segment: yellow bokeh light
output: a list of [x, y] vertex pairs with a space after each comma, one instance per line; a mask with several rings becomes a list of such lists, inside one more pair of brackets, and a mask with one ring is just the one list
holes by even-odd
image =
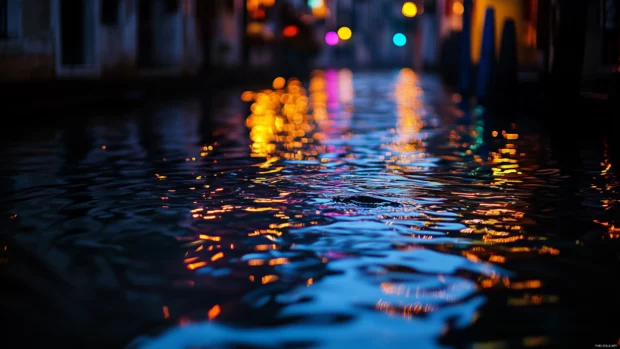
[[267, 7], [271, 7], [275, 5], [275, 0], [263, 0], [261, 1], [263, 6]]
[[462, 3], [457, 1], [453, 5], [453, 12], [458, 15], [462, 15], [464, 12], [464, 7]]
[[411, 18], [416, 16], [418, 12], [417, 6], [412, 2], [407, 2], [403, 5], [402, 10], [402, 12], [404, 16]]
[[286, 82], [286, 80], [282, 77], [277, 77], [273, 82], [273, 88], [276, 89], [281, 89], [285, 86]]
[[352, 32], [350, 28], [346, 27], [341, 27], [338, 31], [337, 33], [339, 38], [342, 40], [349, 40], [352, 36]]

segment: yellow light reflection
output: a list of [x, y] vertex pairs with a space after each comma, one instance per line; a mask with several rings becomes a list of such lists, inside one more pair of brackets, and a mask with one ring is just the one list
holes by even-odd
[[224, 257], [224, 256], [223, 252], [220, 252], [211, 257], [211, 261], [213, 262]]
[[[396, 98], [397, 108], [397, 121], [395, 141], [390, 146], [391, 152], [387, 152], [385, 155], [386, 162], [399, 166], [407, 166], [425, 156], [423, 151], [424, 145], [421, 132], [423, 126], [423, 122], [420, 114], [420, 110], [423, 104], [421, 99], [422, 95], [422, 90], [418, 87], [419, 79], [416, 73], [412, 69], [405, 68], [400, 71], [394, 93]], [[395, 167], [390, 167], [395, 170], [407, 170], [407, 167]]]
[[187, 265], [187, 268], [191, 270], [195, 270], [203, 267], [207, 265], [207, 263], [203, 261], [199, 262], [190, 264]]
[[203, 234], [200, 234], [199, 237], [202, 240], [207, 240], [216, 241], [216, 242], [221, 240], [221, 238], [216, 236], [211, 236]]
[[280, 279], [279, 278], [277, 275], [265, 275], [267, 276], [263, 276], [261, 279], [262, 284], [266, 284], [274, 282], [275, 282]]

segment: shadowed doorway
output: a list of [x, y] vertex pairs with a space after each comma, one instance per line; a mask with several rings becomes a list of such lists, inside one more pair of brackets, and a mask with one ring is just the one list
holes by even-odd
[[154, 25], [153, 20], [153, 0], [139, 0], [138, 17], [138, 40], [139, 44], [138, 51], [138, 65], [141, 67], [151, 67], [155, 65], [153, 54]]
[[61, 61], [63, 65], [82, 65], [86, 63], [85, 40], [85, 12], [86, 8], [83, 0], [61, 0], [61, 40], [62, 50]]

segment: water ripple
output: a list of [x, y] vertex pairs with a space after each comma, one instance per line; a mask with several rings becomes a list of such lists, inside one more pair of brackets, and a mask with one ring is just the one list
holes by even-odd
[[[282, 89], [254, 91], [231, 93], [151, 107], [125, 115], [122, 121], [102, 115], [86, 122], [71, 122], [11, 143], [3, 152], [1, 169], [4, 252], [0, 257], [12, 282], [50, 294], [42, 303], [67, 305], [55, 313], [55, 336], [72, 336], [77, 331], [94, 344], [102, 337], [112, 345], [146, 348], [177, 348], [243, 345], [248, 347], [319, 346], [324, 348], [402, 346], [440, 348], [471, 330], [460, 343], [483, 344], [514, 340], [503, 329], [493, 338], [483, 335], [508, 320], [512, 332], [529, 343], [566, 344], [565, 324], [554, 330], [542, 323], [542, 310], [562, 314], [558, 307], [582, 309], [560, 286], [571, 277], [585, 279], [599, 291], [611, 276], [603, 271], [574, 271], [594, 254], [617, 266], [617, 207], [617, 179], [605, 154], [589, 153], [593, 161], [583, 168], [580, 177], [569, 176], [554, 165], [536, 128], [511, 122], [503, 124], [454, 104], [438, 80], [406, 69], [395, 72], [353, 74], [347, 70], [315, 71], [307, 84], [290, 78]], [[45, 318], [45, 314], [16, 305], [13, 311], [27, 318]], [[45, 272], [19, 269], [33, 254]], [[18, 304], [29, 304], [27, 293], [2, 295]], [[69, 287], [39, 283], [38, 272]], [[521, 325], [510, 322], [520, 311], [529, 313]]]

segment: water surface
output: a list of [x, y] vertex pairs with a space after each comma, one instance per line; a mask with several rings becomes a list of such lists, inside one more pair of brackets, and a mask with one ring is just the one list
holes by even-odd
[[405, 70], [389, 72], [316, 71], [303, 83], [291, 78], [279, 89], [248, 91], [215, 91], [199, 99], [156, 104], [131, 111], [93, 113], [51, 126], [33, 128], [27, 137], [8, 137], [2, 151], [0, 177], [2, 188], [2, 310], [9, 315], [11, 334], [35, 333], [49, 343], [77, 343], [85, 347], [180, 348], [268, 347], [375, 348], [384, 347], [447, 348], [570, 347], [578, 340], [588, 344], [616, 344], [620, 336], [617, 313], [618, 245], [617, 178], [602, 141], [585, 146], [578, 135], [567, 135], [565, 143], [549, 143], [535, 120], [513, 115], [488, 115], [483, 108], [462, 103], [460, 96], [448, 92], [437, 79]]

